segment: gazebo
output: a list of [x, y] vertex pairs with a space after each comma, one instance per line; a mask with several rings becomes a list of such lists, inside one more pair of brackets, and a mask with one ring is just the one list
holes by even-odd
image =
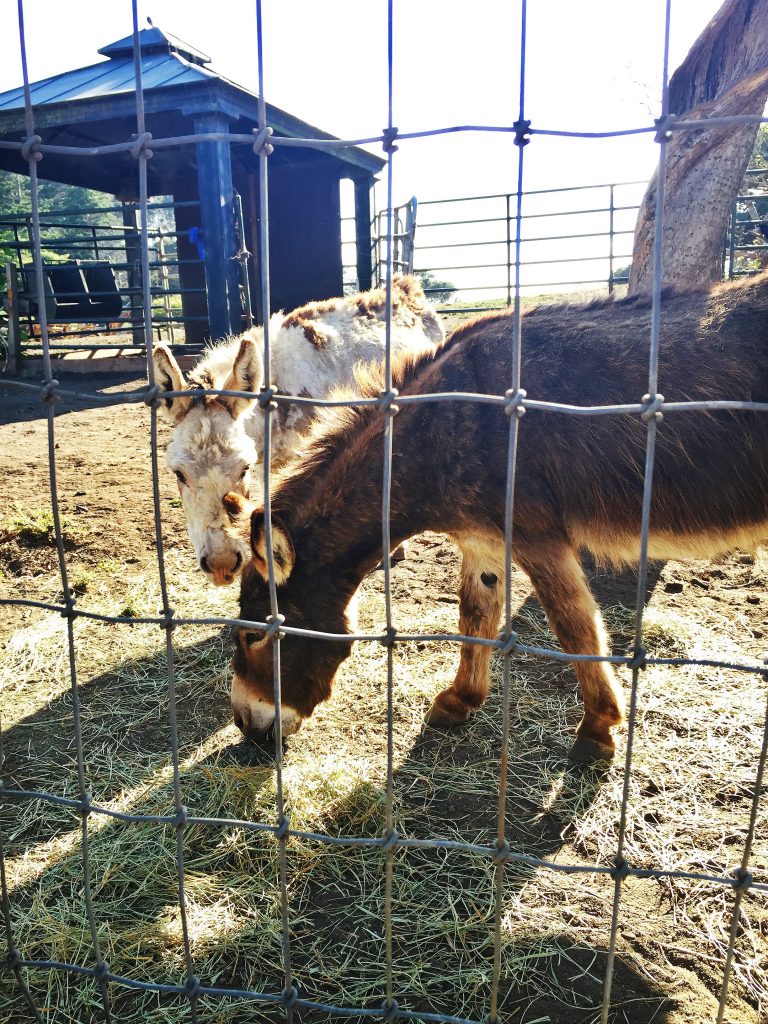
[[[249, 269], [257, 319], [261, 319], [259, 280], [259, 192], [258, 159], [250, 145], [217, 141], [201, 142], [156, 150], [147, 167], [150, 196], [170, 196], [181, 205], [175, 210], [184, 316], [190, 318], [187, 341], [199, 341], [241, 331], [242, 321], [234, 211], [236, 193], [242, 201], [246, 245], [253, 255]], [[308, 301], [342, 294], [341, 217], [340, 181], [348, 178], [354, 183], [358, 283], [362, 289], [371, 285], [371, 188], [385, 161], [355, 146], [329, 152], [311, 148], [277, 146], [269, 159], [270, 295], [272, 309], [291, 309]], [[154, 25], [139, 32], [147, 130], [156, 138], [208, 133], [250, 134], [258, 125], [258, 97], [209, 68], [211, 58]], [[47, 144], [97, 147], [127, 140], [136, 129], [133, 35], [100, 48], [103, 61], [31, 84], [36, 131]], [[130, 201], [137, 199], [138, 178], [135, 158], [123, 152], [86, 158], [47, 153], [37, 167], [40, 178], [91, 188]], [[25, 135], [22, 88], [0, 94], [0, 140], [21, 140]], [[334, 137], [267, 103], [267, 122], [276, 136], [317, 139]], [[16, 150], [0, 149], [0, 168], [24, 174], [28, 166]], [[202, 242], [203, 266], [195, 265], [199, 238]]]

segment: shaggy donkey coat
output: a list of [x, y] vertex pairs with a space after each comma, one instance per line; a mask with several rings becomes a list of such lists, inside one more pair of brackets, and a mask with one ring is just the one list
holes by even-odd
[[[169, 349], [158, 345], [153, 353], [157, 383], [166, 391], [227, 389], [249, 392], [254, 398], [194, 395], [166, 399], [163, 408], [174, 429], [166, 454], [167, 464], [177, 477], [190, 535], [200, 567], [219, 585], [231, 583], [249, 552], [232, 524], [238, 517], [242, 498], [261, 488], [251, 469], [263, 456], [264, 418], [254, 399], [263, 382], [263, 329], [257, 328], [211, 348], [186, 379]], [[385, 348], [386, 295], [383, 288], [309, 304], [287, 314], [277, 313], [270, 319], [271, 382], [282, 395], [323, 398], [339, 386], [352, 386], [356, 364], [382, 360]], [[445, 338], [443, 326], [415, 276], [396, 276], [392, 283], [392, 352], [432, 350]], [[286, 464], [317, 411], [313, 406], [279, 403], [274, 416], [272, 438], [272, 465]]]
[[[647, 426], [637, 414], [580, 417], [529, 410], [520, 423], [513, 533], [513, 560], [528, 575], [565, 652], [602, 655], [609, 651], [600, 615], [578, 560], [581, 548], [618, 565], [638, 558]], [[462, 551], [459, 632], [484, 637], [496, 636], [503, 599], [504, 505], [509, 420], [502, 407], [451, 401], [403, 406], [395, 418], [391, 526], [393, 544], [426, 529], [449, 534]], [[313, 440], [291, 478], [279, 482], [272, 501], [279, 606], [287, 624], [340, 633], [347, 631], [345, 608], [362, 579], [381, 559], [382, 415], [377, 408], [345, 410]], [[671, 412], [659, 423], [650, 525], [650, 557], [706, 557], [736, 546], [750, 550], [768, 537], [768, 414], [755, 412]], [[651, 305], [646, 296], [574, 307], [539, 307], [525, 314], [522, 323], [523, 384], [529, 397], [584, 406], [639, 402], [647, 389], [647, 360]], [[661, 317], [659, 392], [669, 401], [725, 399], [768, 401], [768, 273], [707, 291], [664, 294]], [[513, 317], [507, 312], [488, 315], [458, 328], [435, 354], [399, 362], [395, 384], [402, 394], [455, 391], [502, 393], [511, 378]], [[291, 733], [330, 692], [334, 673], [352, 645], [287, 635], [282, 645], [283, 729]], [[236, 643], [232, 699], [236, 723], [247, 733], [262, 734], [273, 723], [271, 643], [256, 630], [241, 630]], [[609, 664], [575, 663], [585, 708], [572, 755], [583, 761], [613, 755], [612, 729], [623, 718], [623, 701]], [[488, 694], [490, 649], [463, 644], [456, 681], [436, 698], [427, 718], [434, 724], [462, 723]], [[266, 576], [263, 511], [252, 515], [252, 558], [242, 578], [241, 618], [264, 622], [270, 613]]]

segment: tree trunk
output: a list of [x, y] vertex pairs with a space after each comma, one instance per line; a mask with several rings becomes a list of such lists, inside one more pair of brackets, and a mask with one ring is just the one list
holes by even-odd
[[[667, 144], [663, 244], [663, 284], [692, 287], [711, 284], [721, 277], [723, 245], [733, 204], [753, 150], [758, 125], [742, 127], [716, 126], [706, 129], [673, 132]], [[762, 114], [768, 97], [768, 0], [726, 0], [672, 77], [669, 87], [669, 112], [685, 120], [740, 114]], [[637, 217], [628, 293], [650, 290], [653, 271], [653, 245], [657, 176], [650, 181]]]

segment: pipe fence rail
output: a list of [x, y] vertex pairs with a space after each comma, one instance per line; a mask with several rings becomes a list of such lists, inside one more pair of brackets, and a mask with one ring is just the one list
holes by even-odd
[[[600, 1021], [608, 1023], [623, 885], [630, 877], [692, 878], [733, 892], [730, 933], [725, 957], [717, 1021], [724, 1017], [743, 897], [748, 892], [768, 892], [768, 884], [755, 881], [749, 867], [768, 750], [768, 708], [740, 866], [735, 873], [638, 868], [627, 861], [625, 849], [633, 743], [642, 671], [648, 664], [696, 664], [695, 659], [651, 659], [643, 647], [643, 617], [654, 457], [663, 414], [696, 415], [723, 408], [768, 412], [765, 402], [666, 402], [657, 390], [663, 212], [666, 148], [670, 133], [692, 131], [712, 122], [675, 119], [667, 114], [668, 47], [671, 0], [667, 0], [661, 116], [658, 123], [620, 131], [583, 133], [540, 128], [531, 123], [525, 89], [526, 3], [522, 2], [519, 106], [515, 122], [507, 126], [461, 126], [414, 133], [398, 133], [393, 114], [393, 0], [388, 0], [388, 123], [383, 132], [361, 140], [313, 140], [276, 138], [265, 120], [261, 2], [255, 2], [260, 108], [259, 128], [250, 136], [209, 134], [155, 140], [146, 129], [138, 36], [137, 0], [132, 0], [136, 105], [136, 136], [114, 146], [79, 148], [46, 145], [36, 133], [27, 66], [23, 0], [18, 0], [19, 37], [24, 81], [26, 138], [0, 146], [16, 149], [29, 166], [32, 232], [44, 366], [43, 383], [7, 382], [37, 394], [47, 420], [49, 482], [63, 599], [49, 604], [18, 598], [3, 602], [58, 611], [66, 620], [66, 654], [72, 699], [72, 726], [77, 762], [77, 794], [73, 798], [3, 787], [0, 796], [9, 801], [40, 800], [77, 810], [81, 820], [82, 892], [92, 953], [90, 966], [28, 958], [16, 942], [1, 832], [0, 837], [0, 902], [7, 946], [5, 969], [13, 974], [34, 1020], [43, 1020], [26, 980], [28, 972], [69, 972], [96, 980], [103, 1019], [113, 1020], [110, 986], [177, 995], [187, 1000], [190, 1020], [197, 1022], [200, 998], [236, 998], [283, 1007], [289, 1023], [298, 1009], [392, 1021], [398, 1018], [461, 1024], [480, 1024], [450, 1014], [420, 1012], [400, 1005], [394, 979], [392, 887], [397, 849], [452, 849], [493, 862], [495, 875], [494, 955], [486, 1021], [500, 1021], [501, 943], [505, 868], [519, 862], [555, 872], [609, 875], [615, 884]], [[271, 431], [277, 405], [300, 401], [266, 386], [257, 397], [264, 419], [264, 498], [271, 615], [267, 622], [179, 617], [171, 605], [164, 558], [159, 490], [157, 417], [160, 394], [151, 357], [146, 360], [148, 387], [103, 398], [107, 403], [144, 402], [149, 409], [153, 510], [161, 604], [159, 616], [140, 620], [157, 624], [163, 632], [166, 657], [174, 806], [171, 816], [120, 814], [92, 801], [82, 734], [74, 623], [80, 615], [120, 625], [125, 617], [94, 614], [76, 604], [63, 540], [56, 457], [56, 402], [60, 397], [93, 398], [60, 386], [53, 374], [43, 282], [37, 166], [48, 152], [64, 152], [90, 160], [106, 152], [129, 151], [136, 160], [141, 214], [139, 238], [144, 345], [151, 352], [153, 323], [146, 167], [154, 149], [200, 143], [201, 139], [250, 141], [260, 161], [261, 283], [264, 318], [264, 381], [270, 382], [268, 223], [268, 165], [274, 146], [332, 148], [380, 142], [387, 156], [387, 336], [384, 391], [379, 398], [342, 405], [377, 404], [384, 421], [382, 550], [390, 551], [389, 517], [393, 439], [398, 404], [434, 401], [496, 402], [510, 414], [505, 513], [505, 599], [501, 640], [491, 641], [456, 635], [411, 637], [398, 632], [392, 601], [389, 562], [384, 558], [385, 633], [357, 638], [387, 647], [387, 746], [386, 829], [381, 837], [334, 836], [292, 830], [284, 796], [280, 658], [283, 634], [322, 637], [332, 643], [350, 638], [294, 627], [282, 617], [275, 579], [271, 514]], [[512, 629], [512, 539], [517, 445], [522, 416], [529, 408], [555, 415], [640, 416], [647, 432], [640, 561], [633, 651], [622, 657], [593, 658], [625, 664], [633, 671], [617, 846], [610, 862], [585, 865], [556, 863], [515, 852], [507, 838], [505, 816], [510, 719], [509, 698], [511, 659], [518, 651], [572, 663], [580, 656], [525, 644]], [[603, 138], [639, 133], [654, 134], [660, 151], [653, 303], [647, 393], [632, 404], [586, 409], [527, 397], [521, 363], [521, 255], [524, 156], [527, 145], [539, 135]], [[173, 632], [206, 621], [250, 626], [271, 636], [274, 670], [276, 799], [274, 821], [237, 821], [243, 828], [271, 833], [278, 844], [282, 986], [267, 992], [213, 985], [195, 974], [187, 912], [184, 832], [194, 824], [217, 830], [233, 823], [225, 818], [199, 818], [185, 802], [180, 770]], [[507, 290], [514, 309], [514, 339], [508, 387], [497, 395], [441, 394], [399, 396], [392, 386], [391, 319], [394, 223], [392, 197], [396, 148], [428, 135], [469, 131], [508, 132], [514, 136], [518, 154], [516, 190], [508, 194], [512, 277]], [[503, 721], [495, 844], [484, 846], [433, 838], [417, 840], [400, 837], [393, 827], [393, 662], [395, 646], [415, 640], [490, 645], [503, 659]], [[334, 1005], [316, 1001], [298, 991], [294, 978], [286, 866], [289, 836], [309, 837], [324, 843], [374, 846], [382, 851], [384, 890], [385, 977], [378, 1006]], [[182, 983], [150, 983], [112, 972], [102, 953], [89, 860], [89, 822], [95, 814], [175, 827], [177, 894], [183, 953]], [[714, 661], [697, 663], [728, 666], [766, 682], [766, 666]], [[713, 118], [717, 124], [758, 124], [762, 117]], [[253, 397], [249, 392], [209, 392]], [[315, 406], [340, 404], [304, 399]]]
[[[141, 228], [133, 202], [88, 209], [50, 210], [41, 214], [37, 229], [42, 250], [47, 323], [49, 329], [49, 351], [125, 350], [144, 343], [144, 316], [138, 254]], [[180, 351], [199, 351], [202, 345], [188, 343], [185, 328], [192, 323], [207, 324], [202, 235], [199, 229], [178, 230], [175, 224], [175, 210], [200, 207], [198, 201], [154, 201], [147, 204], [147, 236], [149, 240], [153, 332], [157, 342], [165, 341]], [[33, 260], [35, 248], [32, 213], [23, 211], [0, 216], [0, 249], [6, 258], [4, 306], [16, 353], [25, 354], [41, 349], [39, 306]], [[179, 258], [179, 242], [183, 240], [198, 249], [197, 258]], [[196, 269], [202, 283], [198, 288], [182, 282], [182, 272]], [[185, 308], [188, 303], [202, 305], [201, 313]]]
[[[555, 295], [569, 289], [593, 288], [612, 294], [629, 280], [635, 222], [647, 182], [638, 180], [524, 191], [523, 201], [528, 210], [521, 216], [521, 291], [525, 296], [548, 291]], [[425, 292], [443, 313], [476, 312], [512, 306], [514, 297], [516, 229], [514, 212], [515, 192], [418, 201], [418, 224], [395, 233], [396, 258], [408, 238], [413, 256], [410, 264], [395, 258], [394, 270], [411, 271], [422, 277]], [[758, 272], [768, 264], [768, 168], [749, 168], [744, 179], [750, 190], [735, 197], [723, 248], [722, 277], [732, 279]], [[384, 283], [386, 266], [379, 251], [386, 241], [386, 232], [377, 229], [375, 240], [377, 281]], [[384, 221], [384, 210], [378, 214], [377, 225]]]

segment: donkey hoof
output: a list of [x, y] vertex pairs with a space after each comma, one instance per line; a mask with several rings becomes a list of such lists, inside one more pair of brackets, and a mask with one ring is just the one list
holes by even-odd
[[407, 542], [402, 542], [391, 554], [391, 563], [397, 563], [406, 559], [408, 555], [408, 551]]
[[458, 726], [468, 722], [470, 715], [470, 710], [450, 691], [446, 690], [441, 692], [435, 699], [431, 707], [425, 715], [425, 724], [435, 728], [449, 728]]
[[605, 743], [589, 737], [577, 736], [577, 737], [569, 752], [570, 759], [581, 764], [591, 764], [596, 762], [613, 760], [615, 748], [613, 743]]

